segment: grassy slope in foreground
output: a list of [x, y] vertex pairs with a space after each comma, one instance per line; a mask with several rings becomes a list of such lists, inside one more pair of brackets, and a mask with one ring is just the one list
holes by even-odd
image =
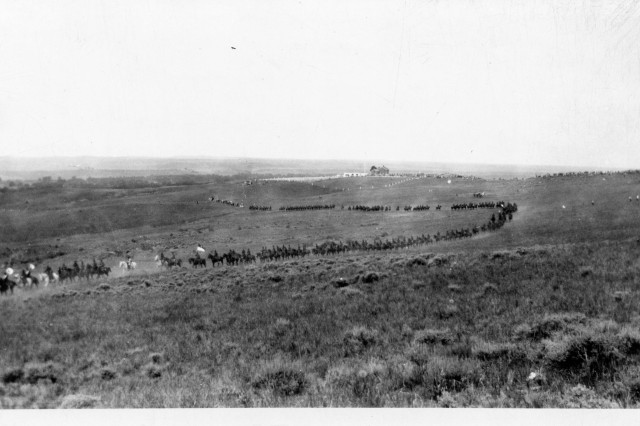
[[[639, 307], [640, 245], [634, 240], [491, 252], [481, 251], [433, 255], [415, 251], [302, 260], [238, 268], [166, 273], [137, 278], [112, 280], [107, 284], [80, 284], [1, 300], [1, 361], [0, 406], [7, 407], [97, 406], [106, 407], [326, 406], [637, 407], [640, 396], [640, 371], [636, 365], [640, 354]], [[334, 284], [340, 276], [353, 283], [341, 288]]]

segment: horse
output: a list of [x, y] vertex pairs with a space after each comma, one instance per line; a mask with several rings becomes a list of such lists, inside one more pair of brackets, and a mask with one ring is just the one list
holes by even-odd
[[46, 266], [44, 273], [47, 275], [46, 286], [49, 282], [53, 283], [57, 283], [59, 279], [59, 275], [57, 273], [53, 272], [53, 270], [50, 266]]
[[15, 274], [14, 277], [21, 282], [23, 286], [27, 286], [31, 287], [35, 285], [37, 288], [39, 284], [39, 281], [37, 277], [31, 275], [31, 270], [27, 271], [22, 269], [21, 274]]
[[41, 282], [43, 282], [45, 287], [49, 285], [50, 279], [49, 281], [49, 276], [45, 273], [38, 273], [36, 277]]
[[9, 289], [11, 292], [12, 295], [14, 291], [14, 287], [16, 287], [16, 283], [8, 277], [10, 276], [8, 275], [3, 276], [5, 277], [0, 277], [0, 295], [6, 293]]
[[177, 259], [174, 257], [170, 258], [163, 255], [165, 254], [161, 252], [160, 255], [156, 255], [154, 259], [157, 263], [158, 267], [160, 267], [164, 266], [170, 269], [171, 268], [175, 266], [181, 267], [182, 265], [182, 261], [181, 259]]
[[100, 266], [97, 271], [97, 274], [98, 278], [103, 275], [108, 276], [111, 271], [111, 268], [109, 267], [104, 266]]
[[226, 253], [222, 256], [225, 260], [227, 263], [227, 265], [238, 265], [241, 259], [240, 254], [237, 253], [233, 250], [229, 251], [231, 252]]
[[132, 262], [129, 263], [125, 261], [120, 261], [119, 263], [119, 267], [123, 269], [131, 270], [135, 270], [137, 265], [137, 263], [132, 261]]
[[205, 258], [201, 258], [197, 257], [195, 258], [190, 258], [188, 259], [189, 263], [193, 265], [196, 269], [198, 266], [202, 266], [204, 268], [206, 268], [206, 260]]
[[207, 256], [211, 261], [213, 266], [215, 267], [216, 263], [220, 263], [221, 267], [223, 265], [224, 257], [219, 255], [218, 254], [216, 250], [214, 253], [215, 254], [210, 254]]
[[68, 279], [71, 282], [74, 277], [73, 271], [71, 268], [65, 267], [60, 267], [59, 269], [58, 267], [58, 272], [59, 282], [64, 283], [64, 281]]
[[182, 261], [181, 259], [169, 258], [164, 258], [164, 259], [160, 261], [162, 266], [164, 266], [170, 269], [171, 268], [175, 266], [180, 267], [182, 266]]

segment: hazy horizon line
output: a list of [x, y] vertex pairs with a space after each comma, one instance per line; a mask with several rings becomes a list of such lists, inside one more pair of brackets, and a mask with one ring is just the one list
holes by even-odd
[[103, 159], [114, 160], [119, 159], [142, 160], [194, 160], [198, 161], [217, 160], [248, 160], [271, 161], [282, 161], [293, 162], [300, 161], [337, 162], [370, 162], [376, 164], [404, 164], [427, 164], [454, 165], [511, 167], [518, 168], [541, 168], [594, 170], [634, 170], [630, 167], [617, 166], [573, 165], [563, 164], [559, 165], [547, 164], [501, 163], [470, 162], [458, 161], [449, 162], [445, 161], [437, 161], [384, 159], [317, 158], [288, 158], [229, 156], [218, 155], [216, 156], [207, 155], [199, 156], [169, 156], [113, 155], [73, 155], [65, 154], [63, 155], [29, 156], [11, 155], [0, 155], [0, 159], [19, 160], [60, 159]]

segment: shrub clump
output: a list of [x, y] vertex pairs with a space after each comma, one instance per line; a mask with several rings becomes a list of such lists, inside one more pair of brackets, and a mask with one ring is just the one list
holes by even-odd
[[411, 259], [406, 262], [406, 266], [410, 267], [419, 266], [425, 266], [427, 265], [427, 261], [424, 258], [420, 257], [416, 257], [412, 259]]
[[437, 399], [445, 392], [459, 392], [472, 385], [478, 384], [481, 379], [477, 363], [470, 360], [463, 360], [448, 357], [434, 356], [429, 360], [423, 373], [423, 382], [427, 387], [430, 392], [433, 399]]
[[441, 255], [437, 255], [429, 260], [427, 263], [428, 266], [442, 266], [448, 263], [449, 263], [449, 257]]
[[113, 369], [108, 367], [104, 367], [99, 371], [99, 375], [102, 380], [106, 380], [106, 381], [115, 379], [117, 375], [116, 371]]
[[378, 343], [379, 338], [379, 334], [377, 330], [372, 329], [362, 326], [356, 326], [346, 331], [343, 336], [343, 342], [345, 350], [345, 354], [348, 356], [362, 353], [366, 349]]
[[577, 377], [583, 384], [592, 384], [601, 379], [612, 376], [626, 358], [618, 351], [615, 339], [609, 336], [591, 333], [568, 337], [558, 341], [544, 341], [546, 350], [545, 359], [550, 367], [563, 375]]
[[42, 380], [48, 380], [52, 383], [58, 382], [62, 370], [60, 366], [52, 362], [45, 363], [29, 363], [24, 366], [24, 381], [31, 384], [35, 384]]
[[586, 325], [587, 319], [583, 313], [566, 313], [564, 314], [557, 314], [547, 315], [539, 321], [530, 326], [526, 324], [521, 325], [515, 329], [516, 338], [521, 339], [527, 338], [537, 341], [550, 338], [554, 333], [574, 328], [578, 325]]
[[627, 384], [629, 390], [629, 394], [631, 401], [635, 403], [640, 402], [640, 378], [636, 378], [632, 380]]
[[592, 267], [588, 266], [584, 266], [579, 268], [579, 272], [581, 277], [585, 278], [594, 274], [594, 271]]
[[379, 281], [380, 277], [379, 276], [376, 272], [366, 272], [362, 277], [362, 282], [365, 283], [371, 283]]
[[333, 282], [334, 287], [339, 288], [345, 287], [349, 285], [349, 281], [342, 277], [340, 277]]
[[438, 344], [447, 345], [453, 343], [454, 339], [452, 332], [448, 329], [424, 329], [416, 332], [414, 336], [414, 342], [420, 344]]
[[144, 372], [147, 377], [154, 379], [160, 378], [162, 375], [162, 369], [159, 365], [152, 362], [153, 363], [146, 364], [143, 369]]
[[149, 356], [149, 360], [154, 364], [161, 364], [164, 358], [163, 354], [161, 353], [150, 353]]
[[564, 408], [620, 408], [619, 404], [615, 402], [597, 395], [595, 391], [586, 387], [583, 385], [577, 385], [568, 390], [565, 394], [562, 404]]
[[640, 355], [640, 333], [637, 329], [625, 328], [621, 330], [619, 334], [616, 336], [618, 340], [618, 349], [623, 353], [627, 355]]
[[251, 386], [255, 389], [269, 390], [278, 396], [285, 397], [298, 395], [303, 393], [309, 384], [305, 374], [298, 363], [294, 363], [279, 359], [277, 359], [262, 366], [256, 377], [251, 382]]
[[5, 383], [13, 383], [20, 382], [23, 380], [24, 376], [24, 370], [21, 368], [14, 368], [4, 372], [2, 376], [2, 382]]

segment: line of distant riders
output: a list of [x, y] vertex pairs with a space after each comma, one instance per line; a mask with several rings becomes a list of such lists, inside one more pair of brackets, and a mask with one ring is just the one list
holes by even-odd
[[111, 273], [111, 268], [106, 266], [102, 260], [98, 263], [94, 258], [92, 263], [85, 264], [83, 261], [74, 261], [71, 267], [64, 265], [60, 266], [56, 272], [48, 265], [42, 273], [35, 272], [35, 264], [29, 264], [27, 268], [18, 273], [10, 266], [4, 268], [4, 273], [0, 278], [0, 295], [9, 291], [13, 294], [13, 289], [18, 285], [25, 287], [37, 287], [42, 283], [45, 287], [51, 283], [61, 283], [74, 280], [98, 278], [102, 276], [107, 276]]
[[488, 208], [495, 208], [500, 205], [505, 203], [503, 200], [498, 202], [492, 202], [470, 203], [464, 203], [454, 204], [451, 206], [451, 210], [465, 210], [469, 209]]
[[[495, 204], [501, 209], [497, 216], [494, 212], [489, 221], [481, 226], [456, 230], [450, 230], [443, 234], [426, 235], [393, 238], [384, 240], [377, 238], [371, 243], [365, 240], [359, 241], [336, 242], [332, 241], [316, 244], [310, 251], [305, 245], [296, 247], [286, 246], [273, 246], [269, 248], [264, 247], [255, 255], [248, 249], [238, 252], [232, 249], [221, 255], [216, 251], [207, 255], [204, 248], [198, 244], [193, 257], [188, 258], [188, 263], [195, 268], [206, 268], [208, 258], [214, 267], [219, 264], [233, 266], [256, 263], [258, 259], [262, 262], [283, 260], [304, 257], [312, 254], [317, 256], [334, 255], [354, 251], [375, 251], [400, 249], [437, 242], [471, 237], [481, 232], [494, 231], [500, 229], [507, 221], [511, 221], [518, 208], [516, 203], [506, 203], [502, 201]], [[11, 267], [7, 267], [0, 279], [0, 294], [12, 291], [16, 285], [35, 286], [42, 282], [46, 285], [50, 283], [87, 279], [109, 275], [112, 269], [106, 266], [101, 259], [99, 263], [94, 259], [92, 263], [87, 263], [75, 261], [70, 268], [63, 264], [56, 273], [49, 265], [43, 273], [34, 273], [35, 267], [32, 263], [27, 269], [15, 274]], [[175, 257], [175, 252], [169, 258], [162, 252], [154, 258], [158, 266], [170, 269], [182, 266], [182, 260]], [[136, 264], [127, 253], [127, 261], [120, 261], [120, 267], [129, 270], [136, 269]]]
[[[312, 205], [290, 206], [283, 206], [279, 207], [279, 211], [298, 211], [317, 210], [336, 209], [336, 204], [331, 204], [327, 205]], [[455, 204], [451, 206], [451, 210], [461, 210], [483, 208], [494, 208], [504, 202], [482, 202], [480, 203], [467, 203]], [[369, 206], [367, 205], [346, 206], [347, 211], [378, 212], [386, 212], [394, 210], [392, 206], [380, 205]], [[413, 206], [409, 205], [401, 207], [405, 211], [429, 211], [432, 206], [425, 204]], [[272, 211], [271, 206], [250, 205], [248, 209], [258, 211]], [[434, 207], [435, 210], [442, 210], [442, 205], [439, 204]], [[401, 206], [396, 206], [394, 211], [400, 211]], [[344, 211], [345, 207], [343, 204], [340, 208]]]
[[[207, 267], [206, 259], [209, 259], [214, 267], [218, 264], [236, 265], [256, 263], [258, 259], [262, 262], [283, 260], [302, 257], [309, 255], [330, 255], [353, 251], [370, 251], [399, 249], [417, 245], [429, 244], [435, 242], [471, 237], [481, 232], [494, 231], [501, 228], [507, 221], [511, 221], [518, 207], [516, 203], [511, 204], [501, 201], [493, 204], [501, 209], [498, 215], [494, 213], [486, 224], [457, 230], [450, 230], [443, 234], [439, 232], [432, 236], [423, 234], [415, 237], [401, 237], [384, 240], [378, 239], [372, 242], [365, 241], [325, 242], [320, 245], [316, 244], [310, 251], [305, 245], [296, 247], [286, 246], [273, 246], [269, 248], [264, 247], [255, 255], [248, 249], [237, 252], [233, 249], [221, 255], [216, 251], [205, 256], [205, 250], [199, 243], [194, 257], [189, 258], [188, 262], [194, 267]], [[155, 259], [159, 266], [169, 268], [182, 266], [182, 261], [173, 257], [167, 257], [161, 252]]]
[[[367, 205], [356, 205], [352, 206], [347, 206], [346, 210], [351, 211], [374, 212], [385, 212], [394, 210], [392, 206], [384, 205], [375, 205], [371, 206]], [[333, 204], [329, 204], [327, 205], [313, 205], [291, 206], [282, 206], [278, 209], [281, 211], [301, 211], [312, 210], [335, 209], [337, 205]], [[419, 205], [417, 206], [403, 206], [404, 211], [419, 211], [428, 210], [432, 207], [428, 205]], [[253, 210], [271, 210], [271, 208], [256, 207]], [[437, 205], [434, 210], [440, 210], [443, 206]], [[345, 210], [345, 205], [340, 205], [341, 210]], [[400, 206], [396, 206], [395, 210], [400, 211]]]

